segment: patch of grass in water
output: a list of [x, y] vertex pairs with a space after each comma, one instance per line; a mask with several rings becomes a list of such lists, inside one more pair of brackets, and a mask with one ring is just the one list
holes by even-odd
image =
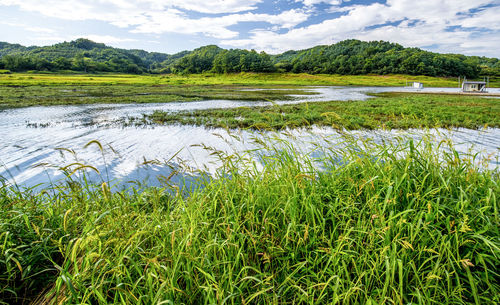
[[316, 125], [352, 130], [359, 129], [373, 129], [446, 128], [461, 127], [475, 129], [486, 127], [500, 127], [500, 103], [495, 99], [487, 99], [475, 96], [468, 96], [432, 94], [390, 93], [382, 93], [371, 99], [364, 101], [342, 101], [318, 102], [289, 105], [277, 105], [266, 107], [246, 107], [231, 109], [219, 109], [177, 112], [173, 113], [157, 111], [141, 120], [136, 120], [130, 123], [145, 124], [169, 124], [176, 123], [198, 125], [210, 127], [262, 129], [267, 130], [279, 130], [288, 128], [305, 127]]

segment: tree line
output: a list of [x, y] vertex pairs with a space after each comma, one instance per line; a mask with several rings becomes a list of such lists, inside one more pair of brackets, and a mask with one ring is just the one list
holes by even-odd
[[147, 72], [148, 68], [141, 57], [134, 54], [133, 50], [129, 51], [108, 47], [103, 44], [94, 42], [86, 39], [80, 39], [70, 42], [66, 42], [46, 47], [31, 47], [27, 48], [19, 45], [0, 44], [0, 69], [6, 69], [12, 71], [26, 71], [30, 70], [43, 71], [56, 71], [69, 70], [87, 72], [115, 72], [132, 73], [136, 74], [140, 73]]
[[273, 55], [253, 50], [231, 49], [227, 50], [214, 45], [205, 46], [191, 51], [185, 51], [171, 55], [162, 53], [114, 48], [85, 39], [78, 39], [71, 42], [66, 42], [46, 47], [24, 47], [20, 45], [0, 42], [0, 68], [12, 71], [57, 71], [70, 70], [90, 73], [95, 72], [150, 73], [176, 73], [187, 74], [196, 73], [281, 72], [323, 74], [344, 74], [348, 75], [365, 74], [403, 74], [437, 76], [465, 76], [472, 78], [482, 75], [500, 76], [500, 61], [496, 58], [434, 53], [415, 48], [405, 48], [398, 44], [382, 41], [365, 42], [357, 40], [347, 40], [327, 46], [318, 46], [308, 49]]

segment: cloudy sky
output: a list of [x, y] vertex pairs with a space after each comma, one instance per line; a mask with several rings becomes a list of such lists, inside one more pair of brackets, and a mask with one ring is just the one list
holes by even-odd
[[352, 38], [368, 41], [373, 40], [385, 40], [399, 43], [407, 47], [417, 47], [436, 52], [500, 57], [500, 0], [0, 0], [0, 41], [30, 45], [48, 45], [83, 37], [117, 47], [142, 49], [170, 53], [186, 50], [209, 44], [215, 44], [227, 48], [244, 48], [276, 53], [292, 49], [302, 49], [321, 44], [329, 44]]

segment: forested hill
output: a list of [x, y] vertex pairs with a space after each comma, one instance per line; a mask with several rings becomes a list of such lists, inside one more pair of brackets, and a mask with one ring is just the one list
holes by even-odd
[[500, 76], [500, 60], [495, 58], [434, 53], [415, 48], [405, 48], [398, 44], [381, 41], [364, 42], [357, 40], [347, 40], [327, 46], [318, 46], [305, 50], [289, 51], [275, 56], [260, 52], [237, 49], [226, 50], [213, 45], [203, 47], [190, 51], [184, 51], [173, 55], [139, 50], [128, 50], [111, 47], [85, 39], [78, 39], [70, 42], [65, 42], [45, 47], [26, 47], [16, 44], [0, 42], [0, 69], [15, 71], [37, 70], [42, 71], [54, 71], [69, 70], [87, 72], [163, 73], [200, 73], [205, 72], [226, 73], [249, 72], [276, 72], [342, 74], [365, 74], [369, 73], [382, 74], [398, 73], [435, 76], [466, 76], [471, 78], [486, 75]]
[[49, 71], [70, 70], [88, 72], [113, 72], [142, 73], [156, 68], [155, 64], [163, 62], [172, 56], [167, 54], [159, 53], [153, 53], [140, 50], [125, 50], [111, 47], [85, 39], [78, 39], [74, 41], [60, 43], [52, 46], [40, 47], [27, 47], [0, 42], [0, 68], [16, 71], [36, 70], [43, 71]]

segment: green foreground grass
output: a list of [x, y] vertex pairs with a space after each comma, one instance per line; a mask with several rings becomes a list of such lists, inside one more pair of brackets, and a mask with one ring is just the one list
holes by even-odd
[[455, 152], [440, 153], [437, 146], [429, 143], [398, 142], [385, 146], [357, 142], [346, 137], [343, 144], [325, 149], [325, 157], [320, 160], [299, 158], [295, 149], [286, 143], [274, 147], [262, 142], [264, 169], [257, 170], [243, 155], [220, 156], [224, 163], [218, 176], [211, 180], [200, 180], [198, 188], [188, 191], [166, 185], [164, 189], [148, 188], [141, 192], [110, 192], [107, 184], [95, 187], [77, 181], [69, 182], [55, 193], [48, 189], [42, 192], [21, 191], [5, 187], [0, 190], [0, 304], [26, 304], [33, 300], [42, 304], [498, 304], [500, 292], [499, 258], [500, 254], [498, 199], [500, 195], [500, 174], [474, 165], [474, 160], [466, 160]]
[[195, 111], [188, 111], [171, 113], [162, 111], [157, 111], [142, 118], [129, 119], [125, 124], [169, 124], [176, 123], [227, 128], [246, 128], [264, 130], [278, 130], [287, 128], [306, 127], [314, 125], [325, 126], [331, 126], [338, 129], [375, 129], [379, 128], [396, 129], [423, 128], [442, 128], [462, 127], [475, 129], [485, 127], [500, 127], [500, 103], [498, 99], [491, 99], [473, 96], [433, 94], [397, 93], [379, 93], [375, 98], [364, 101], [340, 101], [305, 103], [292, 105], [278, 105], [267, 107], [247, 107], [231, 109], [218, 109]]

